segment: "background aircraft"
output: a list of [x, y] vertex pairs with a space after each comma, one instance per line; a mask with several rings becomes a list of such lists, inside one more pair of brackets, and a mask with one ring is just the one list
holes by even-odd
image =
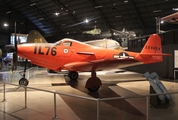
[[161, 18], [161, 22], [162, 21], [170, 23], [178, 24], [178, 12], [171, 14], [167, 16]]
[[127, 31], [127, 29], [123, 28], [123, 30], [121, 31], [113, 29], [110, 30], [113, 30], [114, 34], [114, 35], [118, 36], [117, 35], [121, 38], [126, 38], [127, 40], [131, 39], [136, 38], [136, 35], [134, 31]]
[[93, 30], [85, 31], [82, 32], [85, 34], [90, 34], [94, 35], [101, 34], [101, 30], [96, 28], [96, 25]]
[[[91, 77], [87, 81], [85, 87], [90, 91], [97, 91], [102, 84], [100, 79], [96, 76], [96, 71], [100, 70], [120, 68], [137, 65], [142, 64], [146, 64], [158, 62], [162, 62], [162, 56], [166, 56], [169, 54], [162, 54], [162, 50], [160, 37], [157, 34], [151, 35], [144, 47], [140, 53], [120, 50], [109, 49], [98, 47], [92, 46], [75, 40], [69, 39], [63, 39], [55, 43], [42, 43], [43, 38], [38, 31], [31, 31], [28, 35], [27, 41], [37, 41], [41, 43], [34, 43], [18, 44], [20, 45], [15, 44], [14, 53], [13, 57], [15, 58], [16, 53], [21, 57], [30, 60], [31, 63], [50, 69], [58, 71], [65, 70], [69, 70], [68, 76], [72, 80], [76, 80], [78, 77], [78, 71], [86, 71], [91, 72]], [[28, 85], [28, 81], [24, 75], [22, 79], [18, 80], [20, 85]], [[24, 72], [26, 71], [24, 68]]]

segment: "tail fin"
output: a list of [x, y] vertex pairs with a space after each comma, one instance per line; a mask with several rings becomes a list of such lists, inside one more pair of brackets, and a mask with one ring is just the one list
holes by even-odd
[[35, 30], [33, 30], [29, 32], [27, 39], [27, 43], [47, 43], [47, 42], [43, 36], [37, 31]]
[[149, 38], [141, 52], [142, 53], [155, 53], [153, 54], [158, 53], [162, 53], [162, 49], [161, 40], [160, 36], [156, 34], [152, 34]]
[[142, 50], [140, 54], [139, 55], [146, 60], [144, 62], [148, 63], [157, 62], [161, 62], [162, 60], [162, 56], [167, 56], [170, 54], [163, 54], [162, 51], [161, 39], [159, 35], [156, 34], [152, 34], [149, 38]]

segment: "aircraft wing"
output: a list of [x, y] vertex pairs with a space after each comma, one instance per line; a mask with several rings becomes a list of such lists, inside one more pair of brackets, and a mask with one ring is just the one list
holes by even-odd
[[[109, 68], [108, 65], [113, 65], [111, 64], [115, 65], [115, 63], [120, 64], [118, 63], [123, 64], [123, 63], [127, 66], [128, 61], [129, 63], [131, 62], [135, 62], [136, 60], [131, 57], [130, 58], [126, 56], [126, 57], [115, 58], [109, 59], [105, 59], [95, 60], [87, 62], [75, 62], [67, 64], [66, 63], [63, 67], [65, 68], [62, 68], [67, 70], [82, 71], [91, 71], [93, 67], [96, 67], [97, 69], [104, 68]], [[123, 65], [122, 66], [123, 68]]]
[[167, 16], [161, 18], [161, 20], [166, 21], [172, 23], [176, 23], [174, 24], [178, 23], [178, 12], [171, 14]]
[[169, 54], [158, 53], [154, 54], [156, 53], [141, 53], [138, 55], [143, 56], [172, 56]]

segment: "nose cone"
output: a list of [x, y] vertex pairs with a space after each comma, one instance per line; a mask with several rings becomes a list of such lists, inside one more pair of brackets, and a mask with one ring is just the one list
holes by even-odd
[[34, 51], [33, 48], [34, 50], [34, 45], [26, 44], [21, 44], [17, 46], [17, 52], [20, 57], [27, 58], [30, 56], [32, 56]]

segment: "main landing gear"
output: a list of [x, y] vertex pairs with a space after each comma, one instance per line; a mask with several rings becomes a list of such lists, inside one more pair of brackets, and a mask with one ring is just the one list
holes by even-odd
[[[92, 71], [91, 73], [91, 77], [87, 80], [85, 87], [91, 92], [95, 92], [98, 91], [98, 90], [102, 84], [101, 80], [97, 77], [96, 76], [96, 71]], [[78, 78], [78, 72], [74, 71], [69, 71], [68, 76], [71, 80], [77, 80]]]
[[79, 75], [78, 76], [78, 72], [74, 71], [69, 71], [68, 75], [71, 80], [77, 80]]

